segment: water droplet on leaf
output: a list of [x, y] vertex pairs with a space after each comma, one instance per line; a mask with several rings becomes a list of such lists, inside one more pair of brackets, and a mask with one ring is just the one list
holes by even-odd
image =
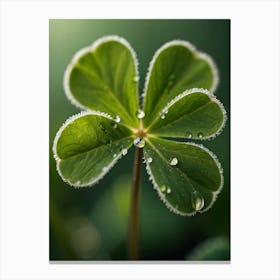
[[167, 190], [167, 194], [170, 194], [171, 192], [171, 188], [168, 187]]
[[202, 138], [204, 136], [202, 132], [200, 132], [196, 135], [200, 138]]
[[147, 160], [148, 163], [151, 163], [153, 160], [150, 156]]
[[161, 192], [165, 192], [167, 188], [165, 187], [167, 186], [164, 185], [160, 186], [160, 188]]
[[145, 146], [145, 142], [144, 138], [138, 136], [138, 138], [137, 136], [134, 140], [134, 145], [139, 148], [143, 148]]
[[134, 82], [138, 82], [140, 78], [137, 74], [136, 76], [134, 76], [133, 80]]
[[115, 118], [115, 120], [118, 124], [121, 120], [120, 115], [119, 117], [118, 114]]
[[145, 112], [143, 110], [139, 109], [137, 111], [137, 118], [139, 119], [143, 119], [145, 116]]
[[122, 151], [122, 155], [125, 156], [128, 152], [128, 151], [125, 147]]
[[165, 119], [167, 112], [168, 114], [168, 109], [164, 109], [164, 111], [163, 109], [160, 115], [161, 119]]
[[193, 208], [197, 211], [201, 210], [204, 206], [204, 199], [201, 194], [197, 191], [194, 191], [192, 194], [192, 204]]
[[118, 127], [117, 123], [113, 122], [111, 122], [111, 124], [112, 128], [116, 129]]
[[115, 158], [117, 155], [118, 154], [114, 154], [113, 157]]
[[171, 159], [170, 157], [169, 164], [172, 166], [176, 166], [178, 163], [178, 159], [176, 157], [172, 157]]
[[103, 174], [104, 173], [108, 171], [108, 167], [103, 167], [102, 170]]
[[186, 134], [188, 138], [192, 138], [192, 133], [188, 131], [187, 130]]

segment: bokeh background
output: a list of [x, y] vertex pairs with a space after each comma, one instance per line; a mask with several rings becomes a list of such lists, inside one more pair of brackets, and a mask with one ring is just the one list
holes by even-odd
[[63, 78], [64, 72], [73, 55], [81, 48], [89, 45], [95, 40], [102, 36], [115, 34], [126, 38], [130, 43], [136, 52], [139, 60], [140, 84], [139, 92], [142, 92], [146, 73], [149, 63], [154, 53], [161, 45], [170, 40], [177, 39], [183, 39], [191, 42], [199, 49], [211, 55], [217, 64], [220, 75], [220, 82], [215, 94], [224, 105], [228, 114], [228, 120], [223, 132], [215, 139], [201, 143], [216, 154], [224, 169], [224, 187], [213, 207], [208, 212], [189, 217], [184, 217], [171, 213], [160, 200], [149, 180], [143, 165], [141, 173], [140, 222], [140, 255], [142, 260], [230, 260], [230, 20], [68, 20], [50, 19], [49, 24], [49, 88], [50, 92], [49, 115], [49, 124], [50, 184], [49, 193], [50, 213], [49, 256], [50, 260], [127, 260], [127, 232], [132, 164], [134, 156], [134, 149], [130, 149], [128, 155], [121, 159], [111, 171], [95, 187], [75, 189], [63, 182], [56, 171], [56, 166], [52, 151], [53, 141], [56, 133], [65, 120], [70, 116], [79, 112], [67, 99], [63, 87]]

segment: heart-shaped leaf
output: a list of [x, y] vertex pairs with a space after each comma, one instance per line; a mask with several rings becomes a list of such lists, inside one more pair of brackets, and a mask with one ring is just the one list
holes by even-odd
[[188, 90], [177, 96], [167, 104], [157, 116], [147, 129], [151, 133], [158, 136], [168, 137], [183, 138], [206, 139], [215, 136], [221, 132], [226, 120], [226, 113], [223, 106], [209, 91], [202, 89], [195, 89], [197, 88]]
[[150, 64], [150, 67], [146, 79], [146, 83], [144, 93], [144, 105], [143, 107], [146, 114], [144, 121], [145, 126], [149, 126], [149, 125], [157, 115], [165, 106], [169, 102], [179, 94], [188, 89], [195, 88], [203, 88], [214, 92], [218, 82], [218, 76], [217, 69], [212, 59], [207, 55], [196, 50], [194, 46], [186, 41], [176, 40], [167, 43], [160, 48], [155, 54]]
[[131, 130], [122, 124], [116, 121], [107, 114], [98, 112], [84, 112], [68, 119], [58, 132], [55, 138], [53, 149], [57, 164], [57, 168], [60, 175], [68, 184], [79, 187], [93, 185], [107, 173], [120, 157], [126, 154], [128, 149], [132, 144]]
[[127, 125], [137, 126], [139, 121], [136, 116], [136, 112], [138, 108], [138, 74], [136, 54], [128, 42], [124, 39], [117, 36], [107, 36], [95, 41], [92, 46], [82, 49], [74, 56], [65, 73], [64, 82], [65, 91], [72, 103], [83, 109], [89, 109], [99, 111], [106, 112], [112, 116], [118, 115]]
[[203, 146], [192, 143], [181, 143], [152, 137], [146, 140], [146, 144], [144, 150], [144, 155], [147, 166], [147, 170], [155, 188], [161, 198], [170, 210], [178, 214], [185, 215], [192, 215], [198, 212], [203, 212], [207, 210], [211, 207], [223, 185], [222, 169], [220, 164], [213, 154]]

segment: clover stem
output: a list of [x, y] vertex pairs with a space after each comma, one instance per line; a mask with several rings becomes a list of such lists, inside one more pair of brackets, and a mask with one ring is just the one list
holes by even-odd
[[129, 257], [131, 260], [135, 260], [139, 259], [138, 245], [139, 227], [139, 215], [138, 211], [139, 197], [139, 187], [140, 173], [140, 169], [142, 153], [142, 149], [137, 147], [136, 148], [135, 157], [133, 171], [132, 185], [131, 196], [130, 215], [129, 226]]

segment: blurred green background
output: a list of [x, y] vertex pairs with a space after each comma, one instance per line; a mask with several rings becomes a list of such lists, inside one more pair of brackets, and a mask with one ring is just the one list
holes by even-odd
[[160, 200], [157, 194], [149, 180], [143, 165], [141, 172], [140, 223], [140, 254], [142, 260], [230, 260], [229, 242], [230, 238], [230, 20], [64, 20], [50, 19], [49, 24], [49, 88], [50, 92], [49, 119], [50, 187], [50, 235], [49, 243], [50, 249], [49, 260], [127, 260], [126, 242], [131, 178], [134, 149], [130, 150], [127, 156], [120, 160], [104, 179], [91, 188], [85, 188], [75, 189], [64, 183], [56, 171], [55, 161], [52, 152], [53, 141], [56, 133], [65, 120], [70, 116], [79, 112], [67, 99], [63, 87], [63, 78], [64, 72], [73, 55], [81, 48], [89, 45], [95, 40], [102, 36], [115, 34], [126, 38], [130, 43], [136, 52], [139, 60], [140, 84], [140, 93], [142, 93], [146, 72], [150, 61], [155, 51], [165, 42], [175, 39], [182, 39], [190, 41], [199, 49], [211, 55], [217, 64], [220, 75], [220, 83], [216, 92], [217, 98], [222, 101], [228, 114], [228, 121], [222, 134], [212, 141], [206, 141], [202, 143], [216, 154], [224, 169], [224, 187], [216, 202], [208, 212], [190, 217], [184, 217], [171, 213]]

